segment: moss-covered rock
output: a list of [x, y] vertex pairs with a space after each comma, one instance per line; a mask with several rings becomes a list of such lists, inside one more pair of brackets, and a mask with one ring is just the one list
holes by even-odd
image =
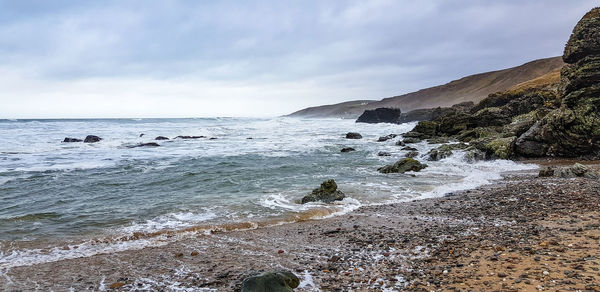
[[458, 143], [454, 144], [446, 144], [440, 146], [440, 147], [430, 150], [427, 154], [429, 162], [430, 161], [438, 161], [445, 158], [450, 157], [453, 153], [454, 150], [461, 150], [465, 149], [469, 146], [468, 145], [463, 143]]
[[378, 169], [379, 172], [384, 173], [403, 173], [411, 171], [417, 172], [427, 167], [427, 165], [423, 164], [416, 160], [412, 158], [404, 158], [391, 165], [387, 165]]
[[241, 292], [293, 292], [293, 289], [298, 287], [300, 283], [299, 278], [291, 272], [287, 271], [278, 271], [276, 272], [267, 272], [259, 275], [246, 278], [242, 283]]
[[338, 190], [337, 189], [337, 185], [333, 178], [325, 181], [321, 184], [320, 188], [315, 189], [309, 194], [303, 197], [301, 201], [302, 204], [319, 201], [326, 203], [331, 203], [338, 200], [342, 200], [345, 198], [345, 194]]

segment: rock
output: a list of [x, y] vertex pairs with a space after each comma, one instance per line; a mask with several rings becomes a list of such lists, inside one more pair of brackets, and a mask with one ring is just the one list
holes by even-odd
[[130, 148], [147, 147], [159, 147], [160, 145], [154, 142], [151, 142], [147, 143], [141, 143], [136, 145], [128, 146], [126, 147]]
[[159, 136], [154, 139], [156, 140], [169, 140], [169, 138], [163, 136]]
[[389, 152], [381, 151], [376, 155], [381, 156], [391, 156], [391, 154]]
[[347, 148], [342, 148], [341, 151], [342, 152], [344, 153], [347, 152], [355, 151], [355, 149], [350, 147], [345, 147]]
[[580, 177], [591, 178], [596, 179], [600, 177], [600, 175], [586, 166], [579, 163], [575, 163], [573, 166], [561, 169], [559, 172], [559, 176], [561, 177], [568, 178]]
[[407, 133], [406, 133], [402, 136], [407, 137], [424, 139], [428, 139], [433, 137], [436, 136], [439, 123], [432, 121], [421, 121], [412, 130]]
[[419, 152], [417, 151], [411, 151], [407, 153], [406, 152], [405, 157], [409, 158], [413, 158], [418, 156], [419, 154]]
[[143, 133], [142, 132], [139, 136], [140, 137], [142, 137], [146, 134]]
[[405, 143], [402, 141], [398, 141], [394, 144], [397, 146], [405, 146]]
[[350, 132], [346, 134], [346, 139], [361, 139], [363, 138], [361, 134], [354, 132]]
[[417, 138], [409, 137], [410, 138], [405, 138], [403, 141], [403, 143], [408, 144], [414, 143], [418, 143], [421, 142], [421, 139]]
[[298, 287], [300, 283], [299, 278], [291, 272], [287, 271], [277, 271], [275, 272], [266, 272], [262, 274], [244, 279], [242, 283], [241, 292], [293, 292], [293, 289]]
[[442, 145], [439, 147], [428, 152], [428, 160], [431, 161], [438, 161], [442, 159], [446, 158], [452, 155], [453, 154], [453, 150], [465, 149], [469, 146], [468, 145], [463, 143], [460, 143], [456, 144], [446, 144]]
[[175, 139], [197, 139], [206, 138], [206, 136], [180, 136], [182, 135], [175, 137]]
[[75, 138], [70, 138], [66, 137], [62, 142], [65, 143], [70, 142], [68, 143], [73, 142], [82, 142], [83, 140]]
[[109, 288], [112, 289], [116, 289], [121, 288], [127, 284], [123, 282], [116, 282], [111, 284], [110, 284]]
[[443, 144], [448, 143], [450, 142], [450, 138], [446, 137], [436, 137], [428, 139], [427, 140], [428, 144]]
[[94, 135], [89, 135], [84, 139], [84, 143], [93, 143], [98, 142], [102, 140], [103, 139], [99, 137]]
[[404, 158], [391, 165], [389, 165], [379, 168], [378, 171], [382, 173], [404, 173], [410, 171], [417, 172], [427, 167], [427, 165], [423, 164], [416, 160], [412, 158]]
[[472, 163], [477, 162], [475, 161], [485, 160], [488, 158], [487, 157], [486, 153], [478, 149], [472, 148], [469, 149], [468, 148], [465, 154], [465, 158], [467, 162]]
[[358, 123], [398, 123], [399, 117], [400, 119], [401, 110], [397, 108], [379, 108], [372, 110], [365, 110], [359, 117], [356, 121]]
[[219, 139], [215, 137], [211, 137], [211, 138], [208, 139], [210, 140], [215, 140]]
[[383, 142], [394, 138], [398, 136], [395, 134], [388, 134], [390, 135], [379, 137], [377, 141], [378, 142]]
[[401, 150], [412, 151], [417, 151], [418, 149], [413, 147], [407, 146], [402, 148], [401, 149]]
[[304, 204], [309, 202], [313, 202], [320, 201], [326, 203], [332, 203], [333, 201], [342, 200], [345, 198], [345, 194], [338, 190], [337, 189], [337, 184], [332, 178], [323, 182], [319, 188], [313, 190], [312, 193], [302, 198], [301, 203]]
[[554, 169], [550, 167], [544, 167], [546, 168], [541, 168], [539, 172], [539, 177], [552, 177], [554, 174]]

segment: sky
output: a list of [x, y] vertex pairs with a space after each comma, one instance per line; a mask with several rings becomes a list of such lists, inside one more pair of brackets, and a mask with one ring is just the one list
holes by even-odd
[[214, 117], [221, 116], [265, 117], [283, 115], [306, 107], [360, 99], [379, 99], [445, 83], [468, 75], [516, 66], [535, 59], [562, 55], [563, 48], [575, 24], [589, 10], [598, 5], [597, 0], [419, 0], [330, 1], [326, 0], [270, 1], [60, 1], [0, 0], [0, 118]]

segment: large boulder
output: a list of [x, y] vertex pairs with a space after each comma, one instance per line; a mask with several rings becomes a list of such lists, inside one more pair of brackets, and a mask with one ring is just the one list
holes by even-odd
[[84, 139], [84, 143], [93, 143], [98, 142], [102, 140], [103, 139], [99, 137], [94, 135], [89, 135]]
[[378, 169], [379, 173], [403, 173], [411, 171], [417, 172], [427, 167], [427, 165], [423, 164], [416, 160], [412, 158], [404, 158], [391, 165], [387, 165]]
[[332, 178], [323, 182], [319, 188], [315, 189], [309, 194], [303, 197], [301, 201], [302, 204], [319, 201], [326, 203], [331, 203], [335, 201], [342, 200], [345, 198], [345, 194], [338, 190], [337, 189], [337, 184]]
[[401, 114], [401, 110], [397, 108], [378, 108], [371, 110], [365, 110], [359, 117], [356, 121], [358, 123], [398, 123]]
[[242, 283], [241, 292], [293, 292], [293, 289], [298, 287], [300, 283], [299, 278], [291, 272], [287, 271], [278, 271], [274, 272], [266, 272], [262, 274], [250, 277], [244, 279]]

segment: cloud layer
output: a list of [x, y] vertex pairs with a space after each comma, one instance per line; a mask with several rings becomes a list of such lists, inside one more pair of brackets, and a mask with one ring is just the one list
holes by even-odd
[[267, 116], [285, 114], [303, 107], [355, 99], [377, 99], [447, 82], [466, 75], [514, 66], [534, 59], [560, 55], [574, 25], [586, 11], [597, 5], [596, 0], [452, 1], [317, 1], [297, 1], [0, 1], [0, 118], [69, 117], [186, 117], [209, 116]]

